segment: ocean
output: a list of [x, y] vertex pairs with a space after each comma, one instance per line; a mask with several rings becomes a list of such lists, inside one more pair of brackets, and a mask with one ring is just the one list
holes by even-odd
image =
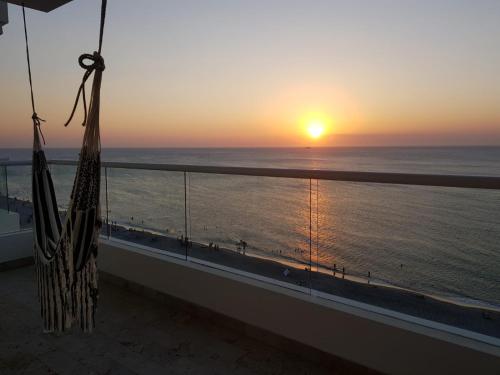
[[[370, 273], [372, 280], [463, 303], [500, 307], [500, 191], [391, 185], [259, 177], [213, 175], [196, 173], [187, 175], [187, 218], [188, 236], [194, 241], [205, 243], [212, 242], [236, 251], [240, 240], [248, 243], [247, 254], [276, 260], [302, 268], [312, 262], [312, 269], [328, 273], [335, 266], [353, 276], [363, 278]], [[396, 147], [390, 148], [308, 148], [104, 149], [102, 159], [108, 161], [340, 170], [500, 176], [500, 147]], [[118, 223], [178, 237], [185, 232], [184, 177], [180, 172], [144, 171], [120, 169], [108, 169], [109, 219]], [[30, 200], [30, 167], [8, 167], [9, 195]], [[60, 208], [64, 209], [69, 197], [75, 169], [69, 166], [51, 166]], [[30, 149], [0, 149], [0, 159], [30, 160]], [[78, 149], [47, 149], [49, 159], [77, 159]], [[105, 197], [103, 193], [102, 202], [105, 216]]]

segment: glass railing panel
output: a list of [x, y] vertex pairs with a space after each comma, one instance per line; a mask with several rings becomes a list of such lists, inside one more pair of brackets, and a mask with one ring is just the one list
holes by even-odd
[[7, 171], [7, 166], [0, 166], [0, 234], [8, 233], [17, 231], [20, 229], [20, 225], [19, 214], [10, 210], [11, 203], [8, 196]]
[[[175, 254], [180, 255], [185, 258], [186, 254], [185, 247], [181, 242], [181, 238], [185, 238], [184, 189], [184, 172], [174, 172], [138, 170], [115, 168], [107, 168], [108, 216], [110, 227], [110, 236], [117, 239], [136, 243], [145, 246], [163, 250]], [[102, 198], [103, 218], [106, 219], [105, 204], [105, 198]]]
[[188, 201], [188, 231], [191, 242], [188, 254], [195, 261], [207, 262], [222, 267], [279, 281], [288, 286], [309, 291], [309, 269], [310, 263], [309, 240], [310, 197], [309, 180], [278, 178], [189, 173], [187, 181]]
[[[348, 298], [431, 320], [500, 337], [500, 246], [500, 192], [484, 190], [320, 181], [313, 195], [314, 218], [312, 283], [313, 289], [324, 293]], [[469, 309], [462, 305], [474, 306]]]
[[10, 232], [14, 230], [25, 229], [31, 228], [32, 224], [31, 189], [31, 165], [27, 166], [8, 166], [3, 168], [4, 180], [4, 190], [6, 195], [8, 195], [8, 199], [5, 198], [1, 199], [1, 210], [7, 209], [4, 219], [10, 223], [2, 225], [5, 231]]
[[70, 165], [50, 165], [50, 168], [56, 196], [57, 200], [58, 208], [62, 216], [64, 215], [68, 208], [68, 207], [73, 186], [76, 172], [76, 166]]

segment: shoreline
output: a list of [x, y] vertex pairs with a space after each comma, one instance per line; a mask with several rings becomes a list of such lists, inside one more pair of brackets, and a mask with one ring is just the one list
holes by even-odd
[[[213, 249], [202, 243], [191, 241], [186, 253], [186, 247], [179, 239], [168, 234], [139, 227], [133, 227], [118, 222], [115, 226], [110, 224], [110, 237], [190, 257], [251, 273], [294, 285], [312, 289], [321, 292], [357, 301], [460, 328], [495, 337], [500, 339], [500, 309], [496, 306], [473, 305], [441, 297], [410, 290], [378, 281], [374, 277], [370, 279], [346, 274], [343, 279], [341, 269], [335, 277], [327, 268], [324, 272], [314, 271], [315, 267], [309, 273], [299, 261], [294, 267], [289, 260], [274, 259], [249, 252], [244, 255], [234, 250], [223, 248]], [[21, 228], [31, 227], [31, 203], [10, 198], [11, 207], [16, 207], [15, 211], [20, 214]], [[104, 222], [101, 233], [107, 236], [108, 226]], [[5, 199], [0, 199], [0, 208], [5, 207]], [[290, 272], [286, 277], [283, 273], [286, 268]], [[298, 268], [299, 263], [302, 268]]]
[[[319, 269], [313, 265], [312, 269], [312, 273], [318, 273], [333, 278], [344, 280], [363, 285], [368, 285], [397, 290], [418, 295], [422, 295], [427, 298], [468, 308], [483, 309], [500, 313], [500, 305], [467, 297], [451, 296], [441, 296], [430, 293], [422, 292], [392, 284], [389, 282], [375, 278], [346, 272], [342, 275], [342, 270], [338, 268], [334, 270], [320, 265]], [[273, 262], [278, 263], [285, 268], [292, 268], [296, 271], [303, 271], [303, 267], [308, 267], [308, 263], [302, 263], [294, 260], [288, 257], [280, 259], [275, 257], [258, 254], [248, 249], [245, 254], [239, 253], [238, 251], [223, 247], [218, 250], [253, 258], [268, 262]], [[167, 233], [162, 233], [154, 229], [135, 225], [120, 223], [113, 227], [128, 231], [132, 231], [135, 233], [140, 233], [146, 236], [152, 236], [165, 237], [169, 239], [178, 241], [178, 239], [172, 235]], [[194, 240], [192, 244], [204, 249], [208, 249], [208, 244]], [[135, 243], [129, 238], [119, 236], [116, 238]], [[103, 224], [102, 234], [107, 235], [106, 230], [106, 223]], [[172, 252], [178, 254], [182, 253], [171, 249], [159, 249]], [[149, 244], [143, 244], [143, 245], [155, 248], [158, 248]]]

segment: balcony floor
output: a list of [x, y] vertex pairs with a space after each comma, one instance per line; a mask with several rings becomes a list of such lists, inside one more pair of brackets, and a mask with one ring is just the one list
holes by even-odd
[[251, 338], [245, 337], [229, 328], [212, 324], [172, 305], [134, 293], [110, 283], [101, 282], [100, 297], [96, 331], [91, 335], [76, 333], [60, 335], [42, 333], [33, 275], [34, 268], [30, 266], [0, 273], [0, 374], [12, 374], [192, 374], [332, 374], [332, 368], [323, 367], [317, 363], [307, 361]]

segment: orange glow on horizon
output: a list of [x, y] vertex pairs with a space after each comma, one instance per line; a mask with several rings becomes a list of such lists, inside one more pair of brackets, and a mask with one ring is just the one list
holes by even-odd
[[322, 139], [327, 137], [329, 133], [331, 133], [332, 122], [331, 117], [324, 114], [324, 112], [316, 112], [310, 112], [306, 114], [301, 117], [300, 122], [302, 130], [302, 134], [304, 134], [310, 139], [318, 142]]
[[311, 138], [316, 139], [320, 138], [323, 134], [325, 130], [325, 127], [322, 121], [313, 121], [308, 124], [307, 129], [308, 133]]

